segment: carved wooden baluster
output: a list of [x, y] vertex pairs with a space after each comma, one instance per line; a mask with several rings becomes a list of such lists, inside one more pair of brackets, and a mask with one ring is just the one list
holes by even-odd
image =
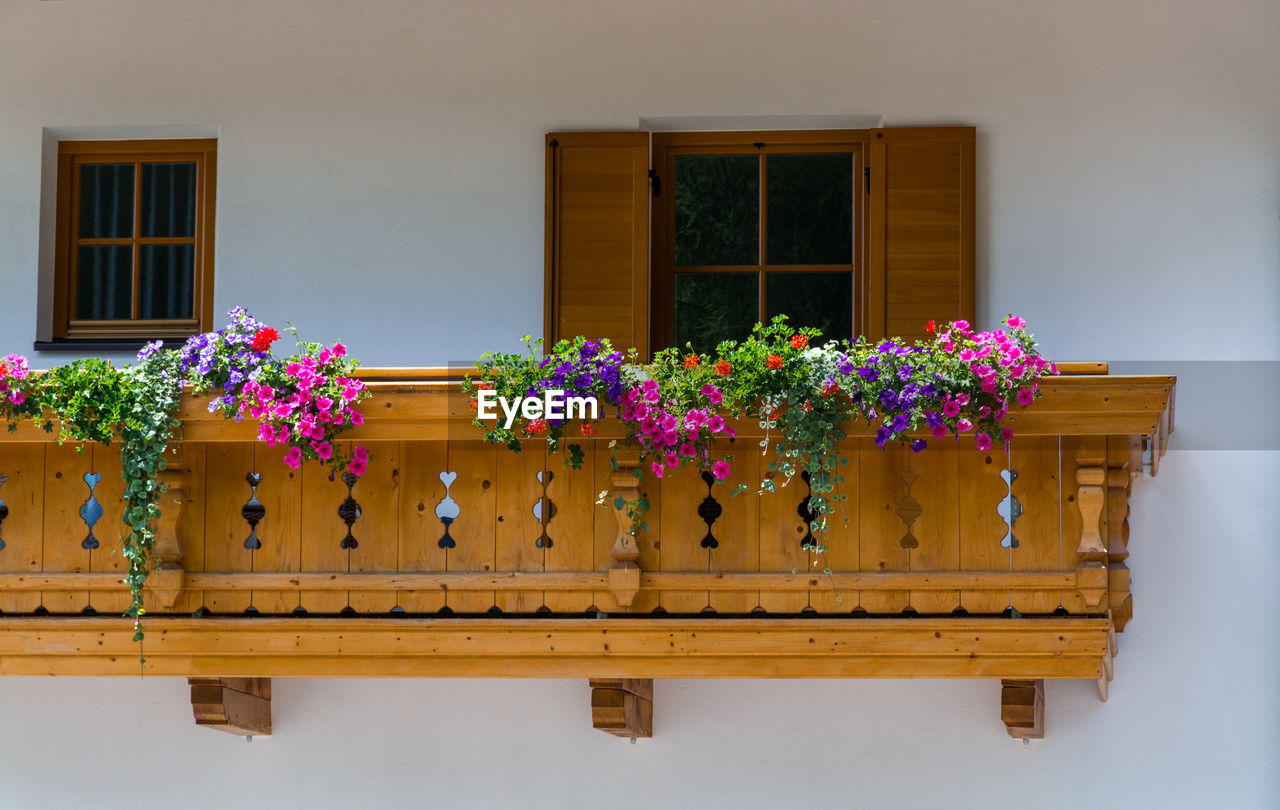
[[[639, 557], [638, 534], [634, 537], [630, 535], [631, 519], [627, 514], [626, 504], [614, 508], [620, 531], [610, 553], [615, 563], [609, 570], [609, 589], [622, 608], [629, 608], [640, 588], [640, 569], [636, 561]], [[634, 504], [639, 497], [639, 481], [633, 474], [638, 465], [638, 459], [633, 458], [617, 458], [618, 468], [611, 475], [612, 490], [611, 497], [615, 499], [619, 498]]]
[[1128, 520], [1129, 510], [1128, 498], [1132, 479], [1129, 468], [1129, 449], [1127, 437], [1120, 436], [1108, 438], [1107, 487], [1107, 544], [1109, 604], [1116, 630], [1122, 632], [1127, 621], [1132, 617], [1131, 586], [1130, 572], [1127, 565], [1129, 528]]
[[1077, 458], [1079, 465], [1076, 471], [1077, 491], [1076, 501], [1082, 518], [1082, 528], [1077, 550], [1080, 561], [1076, 571], [1077, 588], [1088, 608], [1096, 610], [1105, 609], [1104, 601], [1107, 594], [1107, 549], [1100, 530], [1104, 504], [1104, 490], [1107, 480], [1106, 456], [1104, 452], [1095, 453], [1094, 448], [1082, 449]]
[[155, 544], [152, 554], [158, 562], [157, 568], [148, 578], [147, 587], [155, 596], [163, 608], [172, 610], [183, 590], [185, 572], [181, 564], [184, 556], [178, 532], [187, 500], [189, 472], [179, 444], [175, 452], [166, 454], [166, 467], [160, 474], [160, 480], [169, 489], [160, 499], [160, 515], [155, 525]]

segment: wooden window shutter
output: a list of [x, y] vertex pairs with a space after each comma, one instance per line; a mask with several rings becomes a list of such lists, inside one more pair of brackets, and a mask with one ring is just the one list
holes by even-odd
[[610, 339], [616, 349], [636, 348], [643, 358], [649, 355], [648, 295], [649, 187], [649, 132], [608, 132], [604, 133], [551, 133], [547, 137], [544, 325], [547, 345], [578, 335]]
[[927, 321], [974, 320], [975, 270], [974, 166], [975, 131], [973, 127], [880, 128], [872, 131], [869, 162], [868, 261], [865, 326], [868, 337], [924, 338]]

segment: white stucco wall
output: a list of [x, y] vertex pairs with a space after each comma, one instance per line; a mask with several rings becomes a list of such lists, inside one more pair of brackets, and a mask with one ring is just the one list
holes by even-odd
[[[1273, 0], [1025, 2], [1021, 0], [732, 2], [559, 0], [195, 2], [191, 0], [0, 0], [0, 352], [29, 350], [36, 335], [42, 144], [45, 128], [176, 125], [219, 132], [217, 308], [244, 303], [267, 321], [291, 320], [312, 340], [344, 339], [369, 365], [428, 365], [468, 359], [541, 327], [543, 132], [559, 128], [635, 128], [641, 118], [677, 116], [880, 115], [886, 124], [963, 123], [979, 127], [979, 321], [1014, 310], [1028, 317], [1049, 354], [1062, 359], [1273, 361], [1280, 359], [1280, 5]], [[1111, 702], [1099, 705], [1092, 684], [1049, 682], [1047, 739], [1029, 746], [1007, 739], [997, 719], [998, 686], [988, 682], [658, 682], [654, 739], [631, 746], [591, 730], [582, 681], [276, 681], [276, 736], [251, 743], [193, 727], [183, 681], [0, 679], [0, 806], [377, 806], [807, 806], [1265, 807], [1280, 801], [1280, 651], [1276, 489], [1280, 450], [1220, 452], [1209, 425], [1265, 423], [1265, 387], [1237, 374], [1222, 398], [1206, 385], [1180, 394], [1179, 433], [1157, 481], [1140, 483], [1133, 501], [1132, 563], [1137, 616], [1122, 638]], [[1234, 395], [1252, 399], [1249, 409], [1221, 411]]]

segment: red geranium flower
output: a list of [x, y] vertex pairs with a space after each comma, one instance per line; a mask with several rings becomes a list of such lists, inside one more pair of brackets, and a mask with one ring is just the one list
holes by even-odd
[[590, 423], [583, 423], [580, 427], [580, 431], [583, 436], [594, 436], [597, 432], [597, 427]]
[[691, 369], [696, 367], [700, 364], [700, 360], [699, 356], [695, 354], [684, 358], [683, 364], [685, 369]]
[[796, 349], [803, 349], [808, 347], [809, 343], [809, 339], [807, 335], [799, 334], [794, 334], [790, 340], [790, 345]]
[[932, 334], [936, 332], [936, 325], [935, 320], [931, 319], [928, 322], [925, 328], [926, 332]]
[[280, 335], [276, 329], [269, 327], [264, 327], [255, 333], [251, 346], [254, 351], [263, 352], [269, 351], [273, 342], [279, 339]]
[[767, 368], [774, 370], [780, 370], [783, 366], [783, 362], [781, 356], [774, 354], [770, 354], [767, 358]]
[[713, 365], [713, 370], [718, 374], [725, 377], [729, 376], [732, 370], [731, 364], [722, 359]]
[[526, 435], [530, 436], [543, 435], [548, 432], [549, 426], [546, 420], [542, 419], [534, 419], [528, 423], [525, 429]]

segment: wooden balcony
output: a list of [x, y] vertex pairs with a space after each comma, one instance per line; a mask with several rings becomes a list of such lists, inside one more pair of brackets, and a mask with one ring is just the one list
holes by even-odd
[[[800, 480], [774, 494], [753, 494], [762, 472], [758, 426], [742, 423], [729, 484], [711, 486], [694, 470], [640, 486], [652, 504], [647, 529], [635, 542], [621, 542], [622, 519], [599, 493], [637, 485], [626, 469], [611, 469], [609, 443], [620, 427], [606, 422], [577, 471], [533, 441], [520, 454], [483, 444], [449, 372], [387, 369], [364, 373], [375, 395], [363, 408], [367, 422], [349, 435], [373, 454], [367, 473], [350, 487], [318, 466], [288, 470], [277, 450], [257, 444], [254, 425], [224, 422], [194, 400], [184, 408], [184, 442], [171, 462], [157, 548], [160, 567], [148, 583], [145, 652], [147, 674], [213, 679], [245, 700], [263, 697], [228, 683], [279, 676], [444, 676], [591, 677], [600, 701], [598, 725], [635, 733], [628, 719], [647, 698], [640, 679], [679, 677], [976, 677], [1004, 679], [1009, 733], [1033, 734], [1037, 678], [1089, 678], [1106, 694], [1116, 638], [1132, 615], [1127, 548], [1130, 480], [1145, 469], [1155, 474], [1172, 426], [1174, 378], [1109, 376], [1095, 364], [1076, 364], [1072, 374], [1042, 382], [1043, 400], [1007, 419], [1016, 436], [1012, 453], [976, 451], [972, 441], [932, 441], [924, 453], [876, 448], [865, 425], [854, 425], [846, 445], [845, 515], [834, 516], [825, 554], [807, 552], [806, 485]], [[42, 431], [27, 426], [0, 439], [0, 675], [137, 675], [140, 664], [120, 576], [121, 479], [114, 448], [58, 446]], [[753, 485], [749, 494], [729, 497], [739, 481]]]

